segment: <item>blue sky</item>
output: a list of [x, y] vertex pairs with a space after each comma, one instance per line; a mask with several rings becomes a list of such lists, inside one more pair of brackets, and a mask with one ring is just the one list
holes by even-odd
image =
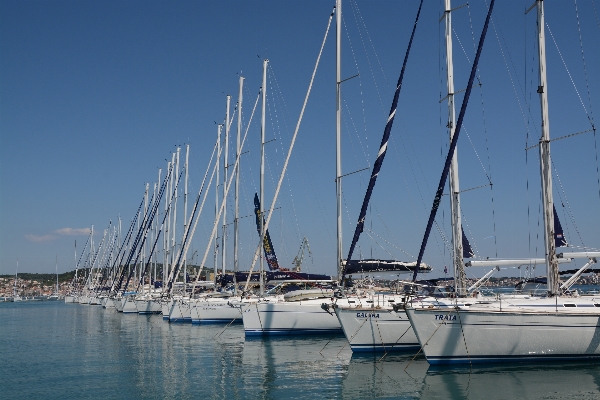
[[[262, 58], [270, 59], [267, 122], [267, 154], [266, 203], [270, 204], [334, 1], [277, 2], [41, 1], [0, 2], [0, 265], [0, 274], [14, 273], [18, 257], [20, 272], [53, 272], [56, 256], [60, 272], [74, 269], [73, 241], [81, 248], [92, 224], [100, 241], [103, 229], [120, 217], [126, 230], [142, 198], [146, 181], [152, 183], [178, 146], [190, 145], [190, 199], [195, 197], [216, 138], [217, 126], [224, 119], [226, 94], [232, 95], [232, 110], [237, 100], [239, 74], [245, 77], [243, 114], [244, 130], [261, 83]], [[540, 133], [534, 12], [523, 15], [531, 1], [497, 2], [480, 63], [479, 85], [472, 93], [458, 150], [462, 190], [489, 184], [489, 176], [494, 185], [463, 193], [462, 202], [465, 230], [479, 257], [542, 257], [538, 151], [523, 149], [536, 143]], [[424, 6], [407, 68], [388, 153], [374, 192], [365, 230], [354, 255], [411, 261], [416, 258], [447, 148], [445, 85], [442, 2], [428, 1]], [[333, 23], [270, 230], [281, 265], [289, 267], [305, 235], [313, 251], [303, 267], [305, 271], [335, 274], [335, 43]], [[343, 172], [347, 174], [373, 165], [417, 9], [418, 1], [344, 2], [343, 78], [361, 74], [343, 84]], [[590, 0], [573, 2], [546, 1], [548, 70], [551, 138], [589, 130], [600, 105], [600, 25], [596, 3]], [[555, 199], [567, 238], [573, 245], [600, 248], [600, 190], [598, 179], [600, 137], [590, 132], [552, 143]], [[454, 12], [455, 89], [464, 89], [488, 6], [481, 0]], [[242, 157], [240, 216], [252, 215], [252, 198], [258, 187], [260, 125], [257, 113], [248, 131], [247, 153]], [[367, 171], [344, 177], [344, 252], [348, 250], [369, 175]], [[438, 276], [449, 262], [448, 239], [450, 231], [446, 196], [423, 261], [433, 266]], [[204, 253], [214, 217], [214, 196], [212, 192], [191, 246], [197, 263]], [[248, 267], [258, 237], [251, 217], [240, 219], [240, 268]], [[585, 67], [582, 58], [578, 22], [580, 27]], [[486, 272], [473, 270], [470, 277]], [[457, 111], [463, 100], [457, 95]], [[233, 216], [230, 199], [227, 214]]]

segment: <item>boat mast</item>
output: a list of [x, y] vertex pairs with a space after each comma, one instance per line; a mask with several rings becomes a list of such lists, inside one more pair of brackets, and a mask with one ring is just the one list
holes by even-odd
[[240, 76], [239, 81], [238, 108], [237, 140], [236, 145], [236, 159], [238, 161], [234, 172], [236, 176], [235, 181], [235, 195], [234, 234], [234, 273], [233, 277], [234, 287], [234, 294], [237, 295], [238, 291], [236, 275], [239, 269], [238, 251], [239, 243], [239, 228], [238, 224], [239, 214], [239, 193], [240, 177], [239, 172], [240, 168], [239, 165], [242, 160], [238, 160], [240, 156], [242, 121], [242, 112], [243, 90], [244, 77]]
[[[149, 183], [147, 182], [145, 187], [144, 204], [144, 220], [147, 220], [149, 211], [148, 205]], [[142, 269], [142, 265], [145, 265], [146, 249], [146, 242], [144, 241], [142, 249], [142, 255], [140, 263], [139, 279], [137, 281], [138, 283], [141, 279], [145, 279], [145, 277], [142, 277], [143, 270]], [[141, 287], [141, 293], [144, 294], [144, 290], [145, 282], [142, 282]]]
[[[187, 209], [188, 187], [188, 173], [189, 151], [189, 143], [186, 146], [186, 151], [185, 164], [184, 166], [185, 170], [184, 193], [184, 212], [183, 223], [184, 227], [183, 232], [187, 232]], [[184, 257], [183, 266], [183, 276], [182, 281], [183, 279], [184, 294], [186, 293], [187, 277], [186, 273], [187, 271], [187, 258]]]
[[[161, 175], [162, 169], [158, 168], [158, 177], [157, 184], [154, 185], [155, 200], [157, 203], [156, 208], [159, 216], [160, 216], [159, 205], [157, 196], [157, 192], [158, 186], [161, 182]], [[154, 252], [153, 256], [154, 258], [154, 270], [153, 274], [154, 282], [156, 282], [157, 276], [157, 252]], [[156, 218], [155, 223], [155, 228], [154, 241], [158, 240], [158, 218]], [[121, 222], [119, 217], [119, 237], [121, 237]], [[156, 285], [155, 288], [156, 290]]]
[[[450, 198], [452, 225], [453, 261], [455, 284], [455, 291], [461, 297], [466, 295], [466, 280], [463, 256], [462, 229], [460, 203], [457, 148], [455, 148], [449, 171], [449, 181], [451, 194]], [[446, 46], [447, 76], [448, 121], [449, 137], [451, 142], [454, 135], [456, 122], [454, 98], [454, 92], [452, 46], [451, 0], [445, 0], [445, 16], [446, 28], [445, 32]]]
[[165, 196], [165, 213], [167, 213], [167, 217], [165, 232], [163, 238], [164, 263], [163, 268], [163, 285], [166, 283], [170, 275], [170, 250], [169, 239], [171, 228], [172, 207], [170, 205], [172, 197], [174, 173], [174, 161], [175, 153], [172, 154], [172, 160], [167, 165], [168, 176], [169, 180], [167, 184], [167, 196]]
[[[171, 242], [171, 265], [173, 269], [175, 266], [177, 250], [176, 235], [177, 206], [178, 200], [179, 173], [180, 159], [180, 146], [177, 149], [175, 160], [175, 171], [173, 185], [174, 183], [173, 210], [173, 220]], [[175, 271], [173, 270], [173, 277], [172, 275], [173, 282], [176, 282], [177, 278], [175, 275]]]
[[[215, 185], [215, 218], [218, 219], [219, 207], [219, 184], [218, 186], [219, 176], [219, 170], [221, 150], [221, 136], [222, 124], [218, 124], [217, 150], [217, 157], [215, 169], [216, 169], [215, 174], [216, 176], [214, 181], [218, 183]], [[216, 290], [217, 278], [218, 261], [219, 245], [219, 238], [215, 236], [214, 249], [214, 266], [213, 268], [214, 290]]]
[[[260, 202], [259, 212], [260, 230], [260, 239], [261, 247], [264, 248], [265, 233], [264, 226], [264, 162], [265, 156], [264, 152], [266, 120], [266, 74], [269, 61], [270, 60], [266, 59], [263, 62], [263, 75], [261, 92], [262, 100], [261, 132], [261, 154], [260, 177]], [[260, 255], [260, 296], [264, 296], [264, 253], [261, 248]]]
[[342, 188], [341, 145], [341, 50], [342, 16], [342, 0], [336, 0], [336, 185], [337, 207], [337, 266], [338, 280], [341, 280], [343, 270], [342, 259]]
[[56, 256], [55, 265], [56, 281], [56, 292], [55, 292], [58, 296], [59, 289], [58, 278], [57, 261], [57, 254]]
[[230, 124], [230, 104], [231, 96], [227, 94], [226, 107], [225, 132], [224, 155], [224, 168], [223, 173], [224, 177], [223, 184], [223, 201], [224, 205], [222, 215], [223, 213], [222, 226], [222, 244], [221, 248], [222, 262], [222, 274], [225, 275], [226, 271], [226, 247], [227, 235], [226, 214], [227, 206], [226, 191], [228, 171], [228, 147]]
[[13, 286], [13, 297], [17, 297], [17, 287], [18, 271], [19, 261], [17, 257], [17, 265], [15, 274], [15, 278]]
[[86, 288], [85, 287], [90, 281], [92, 274], [92, 272], [93, 264], [91, 264], [92, 258], [91, 260], [90, 256], [93, 257], [93, 253], [95, 252], [93, 238], [94, 227], [92, 224], [91, 229], [91, 230], [90, 251], [88, 257], [88, 265], [90, 265], [89, 271], [85, 272], [89, 275], [86, 276], [86, 284], [84, 285], [84, 289]]
[[547, 290], [549, 296], [557, 296], [559, 287], [559, 275], [554, 236], [554, 223], [551, 167], [549, 123], [546, 71], [545, 37], [544, 30], [544, 19], [543, 0], [537, 0], [537, 7], [538, 48], [539, 54], [539, 81], [538, 92], [540, 96], [542, 124], [542, 136], [539, 143], [540, 153], [540, 165], [542, 185], [542, 196], [544, 216], [544, 236], [546, 256]]
[[74, 250], [74, 255], [75, 269], [74, 284], [70, 285], [74, 288], [76, 283], [77, 283], [77, 272], [78, 266], [77, 264], [76, 241], [75, 239]]

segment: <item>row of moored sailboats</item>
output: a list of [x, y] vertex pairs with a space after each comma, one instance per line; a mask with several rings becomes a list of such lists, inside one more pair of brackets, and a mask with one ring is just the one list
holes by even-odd
[[[458, 119], [455, 115], [450, 0], [445, 0], [448, 123], [451, 144], [418, 261], [409, 263], [375, 260], [349, 261], [364, 224], [366, 208], [386, 151], [410, 46], [402, 69], [380, 148], [348, 257], [342, 257], [341, 225], [340, 98], [341, 0], [337, 0], [335, 10], [337, 22], [337, 197], [338, 275], [335, 279], [279, 268], [268, 235], [269, 216], [255, 199], [259, 243], [249, 272], [239, 272], [236, 247], [233, 273], [225, 272], [225, 252], [221, 253], [223, 270], [217, 273], [218, 251], [214, 251], [213, 277], [209, 282], [200, 280], [202, 268], [211, 249], [218, 249], [216, 235], [219, 225], [225, 226], [225, 200], [235, 178], [235, 228], [238, 219], [239, 161], [243, 146], [241, 116], [243, 77], [240, 82], [236, 157], [232, 174], [228, 176], [229, 161], [225, 159], [223, 193], [217, 193], [214, 228], [193, 281], [188, 280], [187, 252], [214, 176], [219, 176], [219, 162], [210, 162], [191, 214], [184, 208], [184, 231], [178, 246], [174, 245], [177, 189], [181, 175], [179, 171], [179, 149], [168, 166], [166, 177], [155, 188], [150, 202], [148, 186], [136, 218], [120, 244], [120, 226], [107, 229], [97, 249], [90, 234], [86, 280], [81, 291], [66, 297], [65, 302], [95, 305], [125, 313], [160, 314], [169, 322], [214, 323], [243, 323], [246, 336], [344, 333], [353, 351], [422, 351], [431, 364], [562, 359], [594, 359], [600, 356], [600, 297], [579, 295], [570, 291], [578, 276], [595, 263], [600, 251], [558, 252], [556, 247], [566, 245], [553, 206], [545, 54], [543, 1], [534, 2], [538, 20], [539, 90], [542, 114], [542, 136], [539, 143], [542, 183], [546, 256], [538, 259], [465, 261], [470, 251], [462, 229], [458, 179], [458, 160], [454, 152], [494, 4], [492, 0]], [[417, 281], [417, 274], [431, 270], [421, 260], [448, 175], [450, 177], [454, 274], [454, 288], [444, 291], [433, 281]], [[480, 282], [467, 288], [465, 266], [498, 267], [506, 265], [531, 265], [545, 264], [547, 269], [547, 291], [541, 294], [481, 295]], [[377, 287], [367, 279], [350, 284], [347, 275], [360, 276], [382, 271], [405, 276], [391, 291]], [[267, 59], [265, 59], [262, 84], [261, 177], [260, 200], [264, 199], [264, 145]], [[578, 258], [588, 259], [587, 263], [568, 281], [560, 282], [558, 264]], [[221, 158], [221, 134], [224, 126], [227, 147], [231, 122], [229, 95], [225, 123], [218, 126], [218, 138], [212, 155]], [[155, 250], [162, 232], [163, 259], [159, 266]], [[164, 205], [163, 221], [158, 221], [157, 211], [162, 200]], [[184, 197], [187, 202], [187, 156], [186, 152]], [[161, 274], [163, 285], [152, 284]], [[258, 259], [260, 272], [251, 272]], [[275, 209], [278, 190], [269, 210]], [[239, 239], [235, 229], [234, 248]], [[264, 260], [271, 271], [265, 271]]]

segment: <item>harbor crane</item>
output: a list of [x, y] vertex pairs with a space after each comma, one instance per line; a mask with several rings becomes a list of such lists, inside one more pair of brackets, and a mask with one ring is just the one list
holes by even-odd
[[304, 253], [305, 247], [311, 257], [312, 253], [309, 246], [309, 243], [306, 237], [303, 237], [300, 248], [292, 263], [295, 267], [293, 268], [295, 272], [300, 272], [301, 270], [301, 266], [303, 262], [304, 258]]

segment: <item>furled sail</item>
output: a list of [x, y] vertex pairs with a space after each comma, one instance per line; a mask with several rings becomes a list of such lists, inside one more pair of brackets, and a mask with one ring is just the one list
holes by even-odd
[[475, 254], [464, 232], [464, 228], [463, 230], [461, 226], [462, 236], [463, 256], [463, 258], [471, 258], [475, 256]]
[[495, 0], [490, 1], [489, 9], [479, 42], [475, 58], [472, 67], [465, 94], [461, 107], [455, 131], [451, 141], [442, 175], [435, 195], [430, 215], [417, 260], [417, 267], [414, 272], [413, 281], [416, 281], [417, 276], [431, 230], [441, 199], [448, 175], [449, 170], [462, 126], [463, 121], [471, 92], [480, 57], [492, 12], [494, 6]]
[[[396, 112], [398, 100], [405, 70], [421, 9], [423, 1], [421, 1], [414, 24], [412, 32], [401, 70], [388, 118], [384, 131], [377, 158], [374, 164], [368, 187], [365, 195], [352, 241], [347, 258], [347, 260], [351, 260], [355, 246], [364, 228], [364, 223], [369, 202], [377, 177], [379, 173], [386, 154], [388, 143]], [[346, 272], [344, 268], [342, 275], [342, 279]]]
[[555, 241], [555, 247], [566, 247], [569, 245], [568, 244], [564, 235], [562, 227], [556, 211], [556, 209], [553, 204], [554, 221], [554, 225], [555, 233], [554, 231]]
[[[264, 235], [263, 246], [266, 260], [271, 271], [280, 269], [277, 258], [271, 241], [268, 229], [267, 228]], [[258, 197], [257, 193], [255, 193], [254, 201], [255, 209], [256, 220], [257, 230], [260, 237], [260, 227], [260, 201]], [[264, 215], [263, 217], [263, 226], [264, 224]]]

